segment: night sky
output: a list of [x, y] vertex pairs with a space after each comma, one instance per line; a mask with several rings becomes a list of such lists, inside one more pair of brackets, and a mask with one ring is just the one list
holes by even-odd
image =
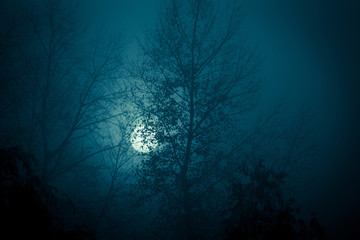
[[[261, 74], [264, 78], [264, 86], [261, 93], [261, 102], [275, 102], [279, 99], [286, 99], [286, 110], [295, 112], [303, 106], [308, 107], [312, 121], [312, 140], [316, 141], [317, 147], [314, 155], [306, 159], [302, 166], [290, 179], [289, 187], [296, 197], [305, 215], [315, 212], [326, 231], [326, 239], [347, 239], [343, 236], [360, 236], [360, 87], [360, 30], [359, 5], [356, 1], [324, 0], [243, 0], [245, 19], [243, 25], [247, 44], [256, 47], [262, 59]], [[138, 49], [138, 41], [142, 42], [144, 37], [143, 30], [147, 27], [151, 27], [156, 20], [161, 0], [102, 0], [87, 1], [83, 17], [94, 24], [101, 24], [111, 32], [123, 35], [126, 43], [125, 48], [126, 59], [135, 59]]]
[[[294, 0], [290, 1], [282, 0], [267, 1], [261, 0], [248, 0], [243, 2], [246, 14], [245, 27], [249, 43], [257, 46], [264, 57], [263, 64], [263, 70], [266, 80], [265, 96], [286, 96], [292, 98], [291, 106], [304, 104], [310, 106], [316, 126], [315, 132], [318, 131], [320, 135], [319, 151], [315, 158], [309, 160], [307, 169], [298, 173], [296, 193], [305, 211], [310, 212], [314, 211], [326, 228], [328, 239], [339, 239], [340, 234], [353, 231], [359, 234], [360, 224], [360, 173], [360, 144], [359, 135], [360, 131], [359, 52], [359, 5], [356, 1]], [[120, 9], [119, 24], [112, 23], [124, 29], [128, 36], [141, 36], [141, 29], [152, 21], [156, 14], [159, 1], [136, 0], [117, 3]], [[129, 53], [133, 54], [133, 47], [129, 47]], [[109, 1], [109, 6], [117, 5]]]
[[[359, 54], [359, 17], [356, 13], [359, 9], [359, 4], [351, 1], [274, 1], [279, 4], [267, 3], [272, 6], [265, 9], [275, 9], [268, 15], [270, 19], [279, 18], [277, 25], [268, 26], [267, 29], [280, 38], [284, 47], [288, 43], [287, 38], [292, 40], [291, 46], [286, 51], [285, 56], [291, 59], [290, 63], [295, 64], [295, 70], [291, 73], [296, 75], [297, 71], [309, 77], [310, 83], [307, 87], [316, 91], [305, 96], [310, 104], [316, 108], [316, 115], [320, 121], [320, 125], [332, 124], [323, 134], [324, 138], [323, 152], [319, 157], [313, 160], [311, 170], [306, 175], [310, 181], [298, 192], [304, 204], [315, 211], [327, 228], [329, 239], [340, 239], [343, 232], [353, 232], [359, 234], [359, 208], [358, 204], [360, 197], [359, 170], [360, 164], [359, 115]], [[267, 24], [272, 21], [268, 19], [262, 22]], [[295, 88], [296, 93], [303, 88]], [[300, 51], [300, 59], [296, 54]], [[272, 52], [272, 48], [268, 48], [269, 52], [276, 53]], [[264, 6], [262, 3], [256, 6]]]

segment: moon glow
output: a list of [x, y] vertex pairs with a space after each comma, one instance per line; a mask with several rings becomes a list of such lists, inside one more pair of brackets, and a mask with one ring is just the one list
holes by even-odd
[[147, 153], [153, 150], [157, 147], [158, 143], [155, 137], [156, 132], [154, 130], [148, 129], [147, 129], [143, 126], [139, 126], [134, 129], [134, 130], [131, 135], [130, 140], [132, 146], [136, 151], [144, 153]]

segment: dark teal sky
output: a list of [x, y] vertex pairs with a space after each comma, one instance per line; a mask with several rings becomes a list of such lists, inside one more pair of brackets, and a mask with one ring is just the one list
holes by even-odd
[[314, 210], [318, 215], [327, 228], [329, 239], [341, 239], [339, 234], [351, 231], [358, 231], [360, 224], [359, 219], [360, 213], [358, 203], [360, 199], [359, 194], [360, 185], [359, 122], [360, 99], [359, 88], [359, 25], [359, 5], [354, 1], [295, 0], [291, 1], [280, 0], [270, 1], [256, 0], [248, 1], [249, 7], [248, 18], [253, 19], [249, 26], [256, 33], [260, 41], [259, 45], [264, 48], [268, 57], [265, 61], [265, 66], [270, 69], [266, 76], [269, 80], [270, 88], [274, 89], [273, 94], [278, 94], [277, 88], [281, 86], [296, 100], [307, 102], [313, 110], [313, 115], [318, 124], [314, 131], [319, 133], [322, 138], [320, 145], [321, 153], [308, 164], [309, 170], [304, 177], [309, 180], [298, 190], [299, 198], [308, 210]]
[[[263, 61], [262, 73], [265, 77], [265, 83], [262, 95], [263, 102], [273, 101], [285, 96], [287, 109], [296, 112], [301, 105], [309, 106], [313, 120], [314, 139], [319, 142], [319, 154], [306, 164], [306, 171], [299, 172], [297, 194], [305, 211], [315, 211], [328, 230], [328, 236], [333, 236], [335, 240], [339, 231], [351, 231], [360, 226], [360, 221], [355, 217], [360, 216], [358, 203], [360, 202], [360, 160], [359, 147], [360, 124], [359, 55], [359, 16], [360, 9], [356, 1], [324, 0], [244, 0], [245, 21], [243, 26], [249, 46], [257, 46]], [[100, 24], [112, 32], [122, 34], [127, 41], [126, 52], [131, 59], [136, 55], [136, 37], [142, 39], [142, 29], [154, 23], [162, 0], [82, 0], [85, 6], [84, 17], [93, 23]], [[340, 228], [337, 233], [330, 230]], [[14, 2], [25, 2], [19, 0]]]
[[[265, 78], [264, 87], [261, 93], [261, 103], [268, 104], [284, 97], [287, 111], [295, 112], [302, 106], [308, 106], [312, 117], [312, 126], [313, 140], [318, 142], [318, 154], [304, 164], [306, 168], [295, 175], [296, 194], [305, 212], [314, 211], [327, 228], [329, 239], [341, 239], [335, 234], [360, 229], [360, 90], [360, 33], [359, 1], [351, 0], [243, 0], [245, 19], [243, 27], [248, 46], [258, 48], [259, 56], [263, 59], [262, 74]], [[144, 28], [155, 23], [158, 10], [163, 0], [80, 0], [84, 6], [83, 17], [92, 23], [104, 26], [109, 32], [123, 35], [126, 43], [125, 51], [129, 58], [136, 57], [137, 38], [142, 39]], [[37, 0], [3, 0], [1, 6], [6, 6], [11, 15], [11, 5], [27, 6], [37, 2]]]
[[[334, 228], [346, 231], [354, 230], [359, 221], [354, 218], [359, 212], [358, 202], [360, 201], [359, 192], [360, 187], [358, 174], [359, 170], [359, 114], [360, 108], [358, 103], [360, 98], [357, 69], [359, 58], [357, 54], [359, 49], [358, 45], [357, 4], [351, 1], [319, 0], [244, 0], [244, 11], [246, 15], [244, 29], [249, 45], [256, 45], [263, 58], [263, 74], [266, 80], [262, 100], [273, 100], [285, 96], [288, 108], [295, 112], [299, 107], [305, 105], [310, 107], [314, 122], [314, 136], [318, 136], [320, 153], [307, 164], [307, 171], [299, 173], [298, 196], [306, 211], [314, 210], [328, 229], [329, 235], [336, 239], [336, 232], [330, 232]], [[135, 37], [141, 37], [143, 27], [150, 26], [154, 22], [161, 0], [93, 0], [93, 10], [95, 14], [90, 17], [95, 22], [103, 21], [104, 25], [124, 35], [129, 43], [127, 50], [130, 57], [134, 56], [136, 47]], [[357, 220], [346, 223], [342, 219], [352, 219]]]

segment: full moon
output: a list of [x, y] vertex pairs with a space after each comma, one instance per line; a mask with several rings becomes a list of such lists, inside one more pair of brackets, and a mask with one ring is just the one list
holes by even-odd
[[152, 129], [147, 129], [146, 130], [144, 126], [139, 126], [134, 129], [134, 130], [131, 135], [130, 140], [132, 146], [136, 151], [144, 153], [148, 153], [156, 148], [158, 144], [156, 139], [155, 136], [155, 131], [151, 130]]

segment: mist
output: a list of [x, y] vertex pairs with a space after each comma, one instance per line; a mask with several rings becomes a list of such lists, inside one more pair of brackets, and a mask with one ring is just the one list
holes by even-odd
[[4, 237], [20, 238], [22, 234], [40, 239], [356, 239], [359, 235], [359, 125], [359, 59], [358, 4], [352, 2], [328, 1], [199, 0], [131, 1], [69, 1], [57, 0], [23, 1], [3, 1], [0, 5], [0, 134], [1, 230]]

